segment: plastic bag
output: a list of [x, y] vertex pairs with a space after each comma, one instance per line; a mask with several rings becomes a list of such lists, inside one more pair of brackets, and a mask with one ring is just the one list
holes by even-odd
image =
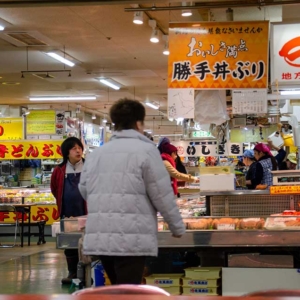
[[229, 118], [226, 108], [226, 90], [203, 90], [196, 92], [195, 101], [195, 116], [194, 120], [201, 124], [214, 124], [219, 125], [230, 119]]

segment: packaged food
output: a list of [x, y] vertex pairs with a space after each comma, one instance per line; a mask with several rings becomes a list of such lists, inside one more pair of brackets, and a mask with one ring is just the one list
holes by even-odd
[[235, 229], [236, 228], [237, 228], [239, 224], [239, 219], [229, 218], [222, 218], [218, 219], [214, 219], [212, 225], [213, 229], [218, 229], [218, 225], [223, 224], [233, 224]]
[[262, 229], [264, 227], [264, 223], [265, 223], [264, 219], [260, 218], [247, 218], [240, 220], [239, 227], [241, 229]]

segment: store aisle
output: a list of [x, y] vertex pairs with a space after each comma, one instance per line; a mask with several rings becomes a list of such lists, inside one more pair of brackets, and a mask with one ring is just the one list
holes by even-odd
[[62, 277], [66, 275], [66, 267], [65, 258], [62, 250], [57, 250], [55, 243], [51, 242], [46, 244], [38, 246], [8, 248], [0, 248], [0, 294], [64, 294], [72, 292], [72, 290], [69, 291], [70, 286], [62, 286], [60, 282]]

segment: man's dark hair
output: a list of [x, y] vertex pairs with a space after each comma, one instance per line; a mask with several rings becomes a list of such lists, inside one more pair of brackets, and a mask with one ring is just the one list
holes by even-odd
[[63, 142], [61, 146], [61, 150], [63, 158], [63, 162], [60, 164], [62, 165], [66, 164], [68, 160], [69, 155], [69, 151], [74, 147], [77, 145], [83, 150], [84, 148], [82, 143], [79, 138], [73, 137], [69, 137]]
[[135, 100], [132, 100], [124, 98], [126, 99], [122, 99], [118, 100], [115, 104], [114, 103], [110, 110], [110, 115], [111, 121], [115, 124], [114, 127], [116, 131], [118, 131], [130, 129], [136, 129], [136, 122], [139, 121], [143, 122], [145, 117], [145, 109], [143, 105], [139, 102]]

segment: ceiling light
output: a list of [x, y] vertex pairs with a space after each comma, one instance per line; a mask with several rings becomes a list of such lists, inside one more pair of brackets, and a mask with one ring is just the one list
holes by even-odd
[[147, 101], [146, 100], [145, 104], [150, 107], [156, 110], [159, 109], [159, 105], [156, 105], [151, 102]]
[[157, 28], [154, 28], [152, 31], [151, 38], [150, 36], [150, 41], [153, 43], [158, 43], [159, 41], [159, 32]]
[[29, 97], [29, 100], [32, 101], [69, 101], [86, 100], [96, 100], [96, 96], [41, 96], [37, 97]]
[[96, 115], [94, 113], [91, 118], [93, 120], [97, 119], [96, 118]]
[[107, 123], [107, 119], [105, 117], [102, 121], [103, 123]]
[[182, 10], [182, 14], [180, 14], [184, 17], [187, 17], [192, 16], [192, 11], [189, 9], [184, 9], [186, 10]]
[[134, 16], [133, 23], [139, 25], [143, 24], [143, 12], [141, 11], [136, 11], [138, 12], [134, 12]]
[[[182, 13], [181, 15], [184, 17], [187, 17], [192, 16], [192, 11], [189, 9], [184, 9], [183, 8]], [[184, 7], [188, 5], [187, 4], [186, 2], [182, 2], [182, 6]], [[189, 4], [192, 5], [192, 4], [193, 3]]]
[[0, 18], [0, 31], [2, 31], [7, 27], [11, 25], [12, 25], [12, 24], [3, 19]]
[[119, 84], [111, 79], [105, 78], [100, 78], [99, 81], [104, 84], [116, 90], [118, 90], [122, 87]]
[[300, 95], [300, 90], [292, 90], [288, 91], [281, 91], [280, 94], [283, 95]]
[[168, 44], [168, 42], [166, 42], [164, 47], [163, 54], [165, 55], [169, 55], [170, 54]]
[[52, 52], [47, 52], [46, 54], [51, 57], [63, 63], [64, 64], [69, 66], [72, 67], [76, 64], [71, 61], [61, 56], [56, 53]]

